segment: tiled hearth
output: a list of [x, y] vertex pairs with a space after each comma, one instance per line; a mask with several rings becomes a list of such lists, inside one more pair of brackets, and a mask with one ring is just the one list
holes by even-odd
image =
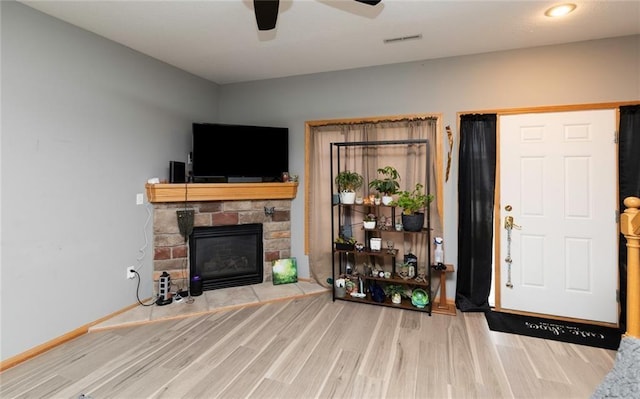
[[258, 284], [204, 291], [202, 295], [192, 298], [194, 302], [190, 303], [185, 299], [181, 301], [162, 306], [155, 305], [151, 300], [143, 301], [145, 303], [151, 303], [151, 306], [138, 306], [91, 327], [89, 331], [95, 331], [129, 326], [165, 320], [181, 318], [220, 311], [228, 310], [244, 306], [248, 306], [318, 294], [331, 295], [331, 290], [313, 282], [300, 280], [296, 283], [279, 285], [275, 285], [271, 282]]
[[[90, 328], [92, 331], [185, 317], [311, 295], [331, 295], [331, 291], [311, 280], [300, 278], [297, 283], [274, 285], [271, 276], [271, 262], [276, 259], [291, 257], [291, 229], [290, 217], [291, 201], [296, 197], [297, 183], [248, 183], [244, 184], [147, 184], [146, 188], [148, 200], [154, 205], [154, 235], [153, 239], [154, 253], [154, 282], [164, 270], [169, 273], [176, 288], [184, 289], [189, 268], [187, 263], [188, 245], [179, 231], [176, 210], [194, 209], [194, 226], [213, 226], [261, 223], [263, 227], [264, 278], [262, 283], [204, 291], [201, 295], [191, 297], [192, 301], [184, 298], [163, 306], [156, 305], [151, 297], [143, 302], [149, 306], [139, 305]], [[273, 208], [273, 214], [265, 215], [265, 207]]]

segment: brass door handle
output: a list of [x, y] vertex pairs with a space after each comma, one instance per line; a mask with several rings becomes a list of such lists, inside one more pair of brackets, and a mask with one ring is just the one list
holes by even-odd
[[513, 216], [507, 216], [505, 217], [504, 228], [507, 229], [519, 229], [522, 227], [514, 223], [514, 219]]

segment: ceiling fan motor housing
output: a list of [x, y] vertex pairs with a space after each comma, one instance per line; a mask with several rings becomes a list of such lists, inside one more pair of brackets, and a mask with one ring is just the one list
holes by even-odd
[[276, 25], [279, 7], [279, 0], [254, 0], [254, 10], [258, 27], [260, 31], [274, 29]]
[[[254, 10], [257, 24], [259, 31], [271, 30], [275, 28], [277, 20], [279, 8], [279, 0], [253, 0], [254, 6]], [[381, 0], [356, 0], [355, 1], [372, 6], [374, 6], [381, 2]]]

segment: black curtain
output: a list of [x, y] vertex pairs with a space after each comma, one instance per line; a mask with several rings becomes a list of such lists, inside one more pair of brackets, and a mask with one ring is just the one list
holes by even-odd
[[491, 288], [492, 261], [493, 219], [496, 163], [496, 126], [497, 116], [493, 114], [461, 115], [459, 161], [458, 196], [458, 264], [455, 306], [463, 312], [489, 310], [488, 300]]
[[[618, 160], [620, 213], [624, 211], [625, 207], [623, 203], [624, 199], [630, 196], [640, 197], [640, 105], [620, 106], [619, 137], [619, 156]], [[620, 312], [619, 323], [622, 330], [626, 331], [627, 287], [627, 256], [626, 239], [620, 233], [619, 258], [620, 294], [621, 314]]]

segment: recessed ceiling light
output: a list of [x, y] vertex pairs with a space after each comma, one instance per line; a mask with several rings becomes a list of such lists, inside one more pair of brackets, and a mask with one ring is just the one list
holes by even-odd
[[549, 17], [558, 17], [566, 15], [573, 11], [576, 7], [576, 5], [572, 3], [564, 3], [566, 4], [562, 4], [554, 6], [545, 11], [545, 15]]

